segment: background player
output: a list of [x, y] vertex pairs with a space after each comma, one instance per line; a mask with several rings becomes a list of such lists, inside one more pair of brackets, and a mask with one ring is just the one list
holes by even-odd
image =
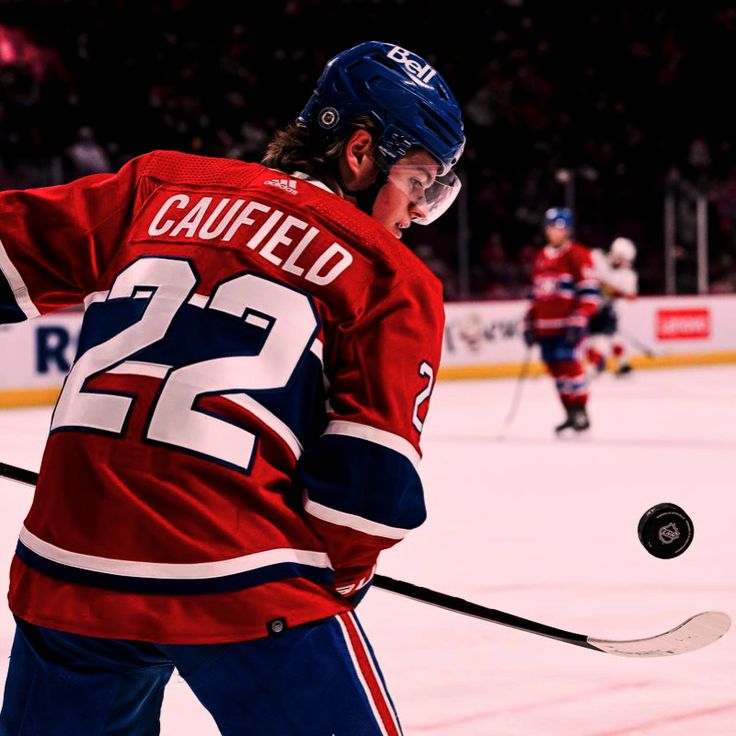
[[550, 208], [545, 212], [544, 220], [547, 243], [536, 256], [533, 266], [533, 302], [525, 317], [523, 337], [527, 345], [539, 344], [543, 361], [555, 382], [557, 391], [566, 413], [566, 419], [554, 430], [559, 433], [569, 429], [580, 432], [589, 428], [590, 422], [586, 410], [588, 391], [584, 369], [578, 357], [578, 346], [585, 335], [589, 320], [599, 304], [599, 291], [589, 250], [572, 239], [573, 213], [567, 208]]
[[615, 309], [615, 301], [620, 298], [635, 299], [638, 292], [638, 277], [633, 265], [636, 255], [636, 247], [629, 238], [617, 237], [611, 244], [607, 253], [599, 249], [594, 249], [591, 255], [600, 285], [602, 301], [598, 310], [591, 319], [589, 325], [589, 337], [586, 343], [586, 357], [599, 374], [605, 369], [607, 358], [611, 355], [616, 362], [616, 373], [621, 376], [630, 373], [631, 367], [627, 358], [628, 348], [626, 338], [618, 331], [618, 316]]
[[444, 316], [440, 283], [397, 238], [411, 223], [431, 223], [453, 202], [460, 185], [452, 170], [465, 145], [460, 109], [444, 80], [425, 60], [398, 46], [370, 41], [331, 59], [297, 122], [275, 135], [263, 165], [158, 151], [130, 161], [117, 175], [98, 174], [61, 187], [0, 193], [0, 314], [3, 322], [16, 322], [73, 304], [86, 305], [79, 350], [54, 411], [36, 492], [12, 563], [9, 602], [18, 623], [0, 722], [2, 734], [156, 734], [163, 690], [175, 665], [225, 734], [376, 736], [401, 732], [381, 674], [352, 609], [369, 586], [379, 554], [425, 520], [423, 493], [416, 467], [421, 433], [440, 355]]

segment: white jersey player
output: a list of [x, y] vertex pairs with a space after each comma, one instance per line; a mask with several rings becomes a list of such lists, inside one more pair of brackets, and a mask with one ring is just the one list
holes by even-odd
[[593, 250], [592, 255], [594, 266], [600, 285], [602, 299], [600, 308], [589, 322], [589, 338], [587, 344], [587, 359], [599, 373], [604, 371], [608, 357], [613, 357], [616, 363], [616, 374], [621, 375], [629, 373], [632, 369], [627, 357], [628, 349], [627, 341], [618, 328], [618, 316], [615, 310], [615, 301], [621, 298], [634, 299], [638, 292], [638, 276], [632, 265], [636, 257], [636, 247], [630, 239], [622, 237], [616, 237], [607, 252], [600, 249]]

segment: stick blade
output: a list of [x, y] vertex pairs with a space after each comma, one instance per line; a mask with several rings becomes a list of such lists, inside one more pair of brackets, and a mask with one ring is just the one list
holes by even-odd
[[589, 644], [602, 651], [616, 655], [634, 657], [656, 657], [676, 655], [700, 649], [720, 639], [730, 629], [731, 619], [726, 613], [714, 611], [710, 611], [697, 614], [666, 633], [647, 638], [625, 641], [602, 640], [588, 637]]

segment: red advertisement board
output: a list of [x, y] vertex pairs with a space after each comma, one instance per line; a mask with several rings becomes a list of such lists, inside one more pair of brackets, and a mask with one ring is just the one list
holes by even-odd
[[709, 308], [697, 308], [693, 309], [659, 309], [656, 314], [656, 334], [658, 340], [687, 340], [708, 339], [711, 334], [711, 316]]

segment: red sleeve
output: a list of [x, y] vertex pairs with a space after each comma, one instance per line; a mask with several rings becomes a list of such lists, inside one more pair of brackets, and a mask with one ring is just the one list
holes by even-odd
[[15, 321], [80, 303], [86, 295], [96, 289], [99, 276], [123, 239], [133, 213], [138, 171], [142, 157], [126, 164], [118, 174], [98, 174], [82, 178], [65, 185], [43, 188], [0, 192], [0, 321]]
[[540, 256], [540, 252], [534, 255], [530, 276], [531, 300], [523, 321], [523, 329], [529, 329], [533, 328], [536, 316], [536, 290], [535, 286], [538, 269], [538, 264]]
[[311, 526], [323, 540], [335, 570], [335, 585], [339, 592], [350, 596], [370, 581], [379, 552], [397, 543], [412, 529], [420, 525], [426, 517], [422, 486], [416, 469], [420, 458], [419, 441], [439, 363], [444, 316], [440, 284], [428, 280], [386, 284], [382, 290], [375, 287], [368, 310], [351, 324], [342, 326], [326, 368], [330, 379], [328, 425], [315, 447], [304, 453], [300, 462], [301, 479], [305, 490], [305, 510]]
[[393, 433], [410, 442], [418, 454], [421, 427], [427, 412], [429, 396], [439, 365], [444, 325], [444, 309], [440, 284], [429, 278], [388, 284], [376, 289], [370, 301], [371, 306], [360, 319], [340, 330], [331, 380], [330, 401], [331, 419], [356, 422]]
[[574, 323], [579, 320], [584, 326], [597, 310], [600, 304], [600, 289], [591, 254], [589, 250], [582, 246], [577, 246], [573, 253], [573, 272], [575, 279], [575, 307], [569, 322]]

